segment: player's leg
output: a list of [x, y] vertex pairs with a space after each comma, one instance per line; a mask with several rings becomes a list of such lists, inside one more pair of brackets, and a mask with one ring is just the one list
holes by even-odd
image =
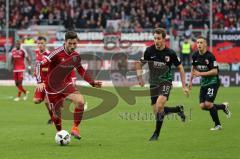
[[214, 121], [215, 125], [215, 127], [210, 130], [220, 130], [221, 128], [221, 124], [218, 116], [218, 112], [217, 108], [213, 104], [217, 94], [218, 90], [218, 85], [216, 84], [212, 84], [214, 85], [211, 85], [206, 88], [205, 99], [205, 103], [204, 103], [206, 108], [208, 108], [213, 121]]
[[50, 94], [46, 93], [46, 97], [48, 104], [50, 112], [51, 110], [52, 112], [52, 119], [55, 125], [57, 131], [61, 131], [62, 129], [61, 111], [62, 105], [63, 107], [63, 102], [64, 98], [62, 94], [58, 93], [60, 94]]
[[156, 119], [156, 125], [155, 130], [153, 134], [149, 140], [152, 141], [154, 141], [158, 139], [160, 133], [164, 118], [165, 115], [164, 110], [164, 106], [167, 100], [167, 97], [161, 95], [157, 97], [157, 100], [152, 98], [152, 101], [153, 111], [155, 115]]
[[[215, 106], [217, 110], [221, 110], [226, 114], [227, 118], [230, 118], [231, 117], [231, 113], [229, 109], [229, 103], [227, 102], [225, 102], [221, 104], [215, 104], [214, 102], [213, 106], [214, 104], [214, 108]], [[213, 89], [217, 90], [216, 91], [216, 92], [213, 93], [215, 93], [214, 96], [218, 95], [217, 94], [217, 93], [219, 86], [220, 85], [213, 85], [212, 88]]]
[[19, 85], [18, 78], [18, 73], [17, 72], [13, 72], [13, 77], [15, 82], [15, 86], [16, 86], [18, 90], [17, 97], [13, 99], [15, 100], [13, 101], [19, 101], [20, 99], [21, 94], [21, 90], [19, 90], [18, 85]]
[[24, 95], [23, 100], [27, 100], [29, 92], [27, 90], [26, 92], [26, 88], [25, 90], [22, 84], [23, 78], [23, 72], [18, 72], [18, 88], [20, 91], [24, 93]]
[[83, 116], [84, 108], [84, 99], [82, 95], [77, 91], [76, 91], [73, 93], [69, 94], [66, 98], [72, 101], [75, 106], [73, 117], [74, 115], [74, 118], [73, 125], [71, 134], [76, 138], [79, 139], [81, 139], [80, 132], [78, 127], [80, 124]]
[[23, 72], [18, 72], [18, 79], [19, 83], [18, 87], [21, 91], [22, 92], [26, 95], [26, 89], [24, 89], [22, 85], [23, 77]]
[[52, 111], [50, 109], [48, 102], [46, 98], [45, 90], [41, 91], [40, 91], [36, 89], [35, 88], [34, 98], [33, 96], [33, 101], [35, 104], [39, 104], [43, 101], [46, 101], [44, 102], [50, 116], [50, 118], [47, 122], [47, 124], [52, 124]]

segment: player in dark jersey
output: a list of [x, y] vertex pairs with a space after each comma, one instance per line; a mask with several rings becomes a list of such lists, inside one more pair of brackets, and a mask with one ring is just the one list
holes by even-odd
[[222, 127], [219, 120], [218, 114], [218, 110], [223, 110], [226, 114], [229, 119], [231, 117], [231, 113], [228, 108], [229, 104], [226, 102], [222, 104], [214, 104], [214, 101], [216, 97], [220, 84], [220, 80], [218, 74], [219, 72], [217, 63], [215, 57], [212, 53], [207, 50], [207, 43], [205, 38], [201, 36], [197, 38], [197, 45], [198, 51], [195, 52], [192, 56], [192, 68], [190, 81], [189, 85], [189, 89], [193, 88], [192, 87], [192, 79], [197, 76], [201, 76], [201, 85], [199, 99], [201, 109], [209, 111], [213, 121], [214, 121], [215, 125], [214, 127], [209, 130], [220, 130], [223, 128]]
[[144, 55], [141, 59], [136, 65], [137, 73], [140, 86], [144, 86], [144, 82], [142, 76], [142, 66], [147, 63], [149, 68], [150, 74], [149, 82], [150, 84], [151, 104], [153, 107], [153, 111], [156, 116], [156, 128], [150, 140], [150, 141], [154, 141], [158, 139], [163, 121], [165, 115], [172, 113], [176, 113], [180, 116], [182, 121], [185, 121], [185, 117], [184, 113], [183, 106], [181, 105], [174, 107], [168, 107], [164, 105], [167, 101], [172, 87], [172, 73], [171, 66], [173, 65], [178, 68], [181, 77], [182, 85], [183, 90], [184, 94], [188, 96], [188, 89], [185, 83], [185, 73], [182, 65], [180, 61], [175, 52], [171, 49], [166, 47], [165, 42], [166, 34], [165, 30], [161, 28], [156, 28], [153, 33], [154, 37], [154, 45], [148, 47], [144, 53]]

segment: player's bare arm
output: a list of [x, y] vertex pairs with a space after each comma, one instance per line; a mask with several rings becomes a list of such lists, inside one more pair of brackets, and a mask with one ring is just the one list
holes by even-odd
[[142, 76], [142, 65], [140, 61], [137, 61], [135, 65], [136, 68], [137, 78], [140, 86], [143, 87], [144, 86], [144, 82]]
[[188, 98], [189, 95], [189, 91], [186, 85], [186, 82], [184, 69], [181, 63], [178, 67], [178, 68], [180, 75], [182, 84], [182, 88], [184, 93]]
[[195, 66], [192, 66], [191, 69], [191, 74], [189, 84], [188, 86], [190, 91], [192, 88], [192, 81], [194, 77], [193, 71], [194, 72], [196, 70]]

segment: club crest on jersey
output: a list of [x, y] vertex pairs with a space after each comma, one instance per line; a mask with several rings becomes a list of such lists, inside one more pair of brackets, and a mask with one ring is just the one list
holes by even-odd
[[170, 61], [170, 57], [169, 56], [165, 56], [165, 61], [168, 62]]
[[66, 60], [63, 58], [62, 57], [61, 62], [64, 62]]
[[208, 66], [209, 62], [209, 61], [206, 59], [205, 61]]
[[73, 59], [73, 62], [77, 62], [77, 57], [75, 56], [71, 59]]

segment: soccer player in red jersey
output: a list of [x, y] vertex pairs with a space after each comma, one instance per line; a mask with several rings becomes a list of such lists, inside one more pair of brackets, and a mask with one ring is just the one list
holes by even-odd
[[18, 88], [18, 93], [16, 98], [14, 98], [14, 101], [19, 101], [20, 99], [21, 93], [23, 92], [25, 96], [24, 95], [23, 100], [27, 100], [27, 97], [29, 92], [24, 89], [22, 85], [23, 78], [23, 74], [25, 70], [25, 59], [26, 59], [29, 65], [29, 69], [31, 66], [31, 64], [30, 59], [27, 54], [24, 50], [20, 48], [21, 44], [21, 42], [22, 41], [18, 40], [14, 49], [12, 50], [11, 55], [11, 61], [13, 65], [13, 75], [15, 82], [16, 87]]
[[[46, 49], [46, 38], [42, 36], [39, 36], [37, 40], [38, 49], [35, 51], [36, 55], [36, 63], [39, 62], [41, 62], [44, 58], [44, 56], [48, 56], [50, 53], [50, 51]], [[52, 111], [51, 111], [46, 98], [45, 99], [46, 92], [45, 94], [45, 90], [40, 90], [36, 88], [35, 91], [34, 95], [33, 100], [35, 104], [39, 104], [43, 101], [45, 101], [45, 104], [50, 116], [50, 118], [47, 123], [50, 124], [52, 124]], [[42, 79], [43, 83], [45, 81], [48, 71], [48, 65], [44, 65], [41, 69], [40, 71], [40, 75]], [[35, 74], [36, 76], [36, 71]]]
[[[56, 49], [50, 53], [50, 55], [45, 57], [41, 62], [37, 63], [36, 71], [38, 84], [37, 89], [41, 90], [45, 89], [50, 106], [53, 113], [53, 118], [52, 118], [57, 130], [58, 131], [62, 130], [61, 117], [61, 108], [65, 99], [67, 98], [72, 101], [75, 105], [74, 117], [74, 121], [71, 133], [75, 138], [79, 139], [81, 138], [80, 133], [78, 127], [82, 119], [84, 110], [84, 99], [83, 97], [73, 84], [71, 79], [69, 75], [75, 68], [78, 72], [88, 83], [94, 87], [101, 88], [102, 83], [98, 81], [94, 81], [86, 72], [86, 70], [82, 67], [81, 62], [81, 58], [79, 54], [75, 50], [77, 46], [78, 40], [77, 34], [72, 31], [68, 31], [65, 35], [65, 42], [63, 46]], [[40, 75], [40, 70], [45, 64], [49, 64], [47, 77], [44, 83]]]

